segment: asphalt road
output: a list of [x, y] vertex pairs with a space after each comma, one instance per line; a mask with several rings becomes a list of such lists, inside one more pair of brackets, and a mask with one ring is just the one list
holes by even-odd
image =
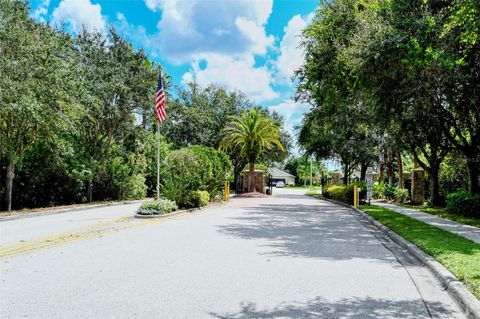
[[[1, 260], [0, 318], [9, 318], [431, 318], [462, 318], [456, 306], [432, 275], [402, 251], [373, 230], [363, 225], [343, 207], [308, 197], [298, 190], [276, 190], [274, 198], [236, 198], [226, 205], [190, 215], [173, 217], [159, 221], [140, 221], [121, 217], [133, 214], [136, 205], [103, 208], [94, 210], [0, 222], [3, 249], [13, 252]], [[35, 249], [22, 250], [26, 244]]]

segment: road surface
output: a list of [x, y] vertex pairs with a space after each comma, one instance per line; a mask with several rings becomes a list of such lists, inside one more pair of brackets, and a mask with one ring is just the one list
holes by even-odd
[[140, 220], [130, 218], [137, 205], [121, 206], [0, 222], [2, 240], [0, 318], [9, 318], [431, 318], [462, 318], [455, 304], [428, 271], [373, 230], [363, 225], [343, 207], [305, 196], [302, 190], [277, 189], [273, 198], [235, 198], [228, 204], [189, 215], [177, 216], [161, 220]]

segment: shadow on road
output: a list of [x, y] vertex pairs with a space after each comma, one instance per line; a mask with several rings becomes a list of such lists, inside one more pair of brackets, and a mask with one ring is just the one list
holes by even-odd
[[[210, 312], [209, 314], [215, 318], [228, 319], [269, 318], [349, 318], [376, 319], [399, 318], [408, 319], [431, 318], [426, 311], [425, 306], [421, 300], [402, 300], [398, 301], [368, 298], [364, 299], [355, 298], [351, 299], [343, 299], [337, 302], [330, 302], [318, 297], [305, 303], [282, 303], [276, 307], [271, 309], [258, 309], [256, 304], [251, 302], [242, 302], [240, 305], [241, 311], [234, 313], [219, 314]], [[431, 305], [431, 309], [448, 315], [450, 312], [438, 303]]]
[[358, 258], [362, 258], [386, 261], [391, 261], [395, 258], [386, 250], [381, 245], [376, 238], [361, 225], [345, 208], [321, 201], [321, 205], [291, 204], [262, 204], [252, 207], [245, 207], [246, 213], [228, 218], [231, 222], [219, 226], [219, 231], [228, 236], [234, 236], [251, 240], [263, 240], [262, 245], [267, 248], [266, 255], [275, 256], [305, 257], [314, 258], [328, 258], [339, 260]]

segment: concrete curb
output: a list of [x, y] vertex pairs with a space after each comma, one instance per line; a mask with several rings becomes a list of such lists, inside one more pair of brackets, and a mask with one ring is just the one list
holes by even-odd
[[28, 218], [32, 217], [45, 216], [73, 212], [83, 210], [87, 210], [113, 206], [119, 206], [131, 204], [139, 203], [149, 200], [147, 199], [143, 199], [141, 200], [136, 200], [115, 202], [105, 203], [103, 204], [87, 205], [80, 207], [69, 208], [55, 209], [57, 210], [40, 211], [24, 214], [15, 215], [0, 217], [0, 222]]
[[327, 201], [349, 208], [356, 216], [369, 222], [375, 226], [394, 242], [405, 249], [419, 260], [434, 274], [467, 317], [471, 319], [480, 319], [480, 301], [446, 268], [432, 257], [410, 242], [396, 233], [386, 226], [382, 224], [369, 215], [359, 209], [347, 204], [333, 200], [324, 198], [323, 200]]
[[192, 212], [204, 210], [206, 209], [218, 207], [223, 205], [227, 202], [221, 202], [219, 203], [215, 203], [202, 207], [179, 210], [171, 213], [159, 215], [144, 215], [136, 213], [133, 218], [146, 219], [151, 219], [160, 218], [158, 219], [170, 217], [182, 214], [192, 213]]

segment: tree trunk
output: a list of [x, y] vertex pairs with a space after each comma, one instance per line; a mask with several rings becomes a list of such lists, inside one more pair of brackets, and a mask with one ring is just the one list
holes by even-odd
[[398, 168], [399, 180], [399, 188], [404, 189], [404, 185], [403, 168], [403, 164], [402, 157], [400, 152], [397, 152], [397, 157], [396, 155]]
[[379, 182], [384, 182], [384, 172], [385, 168], [384, 167], [384, 163], [382, 163], [384, 162], [380, 163], [380, 166], [379, 171], [380, 169], [379, 176]]
[[432, 206], [439, 206], [442, 204], [441, 201], [440, 193], [439, 180], [439, 166], [431, 166], [429, 170], [430, 188]]
[[366, 173], [368, 168], [368, 164], [370, 163], [361, 163], [360, 174], [360, 179], [361, 181], [365, 181], [366, 179]]
[[14, 181], [14, 160], [11, 158], [7, 158], [7, 162], [6, 181], [6, 186], [5, 201], [7, 206], [6, 207], [7, 211], [11, 211], [12, 203], [13, 179]]
[[306, 185], [307, 183], [306, 178], [304, 178], [304, 186], [306, 189]]
[[255, 192], [255, 177], [254, 166], [255, 162], [254, 159], [250, 158], [249, 163], [249, 175], [248, 188], [248, 192]]
[[93, 184], [92, 180], [91, 180], [87, 182], [87, 200], [88, 202], [92, 202], [93, 196]]
[[344, 174], [343, 181], [344, 185], [348, 185], [349, 166], [346, 163], [344, 166]]
[[469, 176], [469, 190], [472, 195], [480, 192], [478, 178], [479, 180], [479, 164], [476, 160], [472, 158], [468, 158], [467, 163], [468, 170]]

